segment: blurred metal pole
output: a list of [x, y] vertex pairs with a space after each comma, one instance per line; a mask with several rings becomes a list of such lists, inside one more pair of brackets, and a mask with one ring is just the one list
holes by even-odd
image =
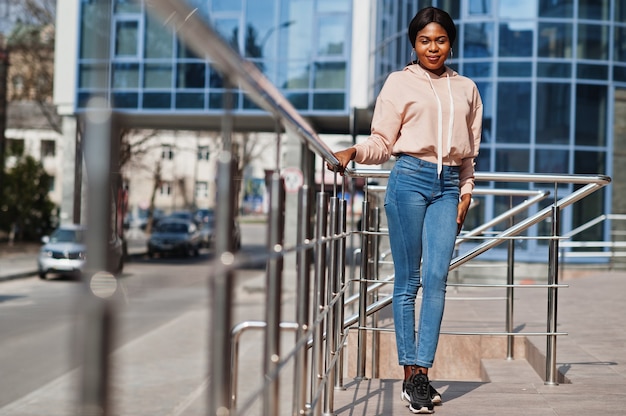
[[365, 379], [366, 364], [367, 338], [366, 324], [367, 322], [367, 289], [368, 285], [365, 280], [368, 279], [368, 269], [370, 250], [370, 236], [362, 232], [369, 230], [369, 202], [366, 194], [362, 206], [362, 213], [361, 228], [362, 234], [361, 257], [361, 271], [360, 275], [361, 281], [359, 285], [358, 320], [357, 363], [357, 370], [356, 379], [361, 380]]
[[[547, 332], [552, 335], [547, 335], [546, 360], [546, 374], [545, 385], [557, 385], [556, 354], [557, 335], [555, 335], [557, 328], [558, 287], [548, 287]], [[560, 210], [556, 203], [552, 207], [552, 227], [551, 232], [552, 238], [549, 245], [549, 262], [548, 285], [556, 285], [558, 282], [558, 259], [559, 241], [558, 239], [560, 227]], [[557, 193], [555, 191], [555, 202]]]
[[[507, 270], [507, 284], [508, 284], [506, 297], [507, 301], [506, 306], [506, 332], [510, 334], [513, 332], [514, 326], [514, 289], [512, 285], [514, 284], [515, 245], [515, 239], [510, 239], [508, 243]], [[514, 344], [515, 336], [511, 335], [507, 335], [507, 360], [510, 360], [514, 359]], [[509, 196], [509, 210], [513, 209], [513, 197]], [[514, 227], [514, 216], [511, 216], [509, 220], [509, 227]]]
[[[336, 340], [336, 350], [340, 351], [337, 365], [335, 368], [335, 389], [343, 389], [343, 380], [344, 350], [341, 345], [344, 335], [344, 330], [343, 323], [344, 319], [345, 297], [343, 293], [340, 300], [336, 305], [337, 312], [335, 317], [336, 321], [336, 329], [337, 333]], [[341, 293], [345, 286], [346, 248], [346, 237], [339, 239], [337, 261], [337, 268], [339, 275], [336, 281], [335, 293]], [[340, 201], [338, 231], [341, 233], [345, 233], [347, 229], [347, 202], [344, 195]]]
[[[326, 293], [326, 305], [330, 305], [337, 293], [336, 291], [338, 275], [337, 264], [338, 242], [335, 238], [330, 241], [328, 261], [328, 283]], [[325, 369], [329, 368], [330, 364], [333, 360], [337, 350], [336, 346], [337, 334], [336, 330], [337, 320], [336, 305], [328, 310], [326, 337], [326, 351], [325, 356], [326, 364]], [[332, 415], [334, 408], [334, 382], [335, 371], [328, 371], [328, 379], [325, 385], [325, 391], [323, 405], [323, 415]], [[335, 196], [330, 198], [329, 221], [328, 235], [332, 238], [338, 232], [339, 199]], [[335, 191], [337, 185], [335, 184]]]
[[[270, 376], [278, 367], [280, 356], [280, 333], [282, 278], [284, 260], [281, 252], [284, 244], [285, 187], [283, 179], [278, 171], [273, 172], [270, 191], [270, 207], [267, 248], [269, 253], [274, 253], [267, 263], [266, 284], [266, 318], [267, 326], [265, 336], [264, 372], [267, 380], [271, 380]], [[268, 393], [264, 395], [264, 416], [279, 415], [279, 378], [274, 378], [268, 388]]]

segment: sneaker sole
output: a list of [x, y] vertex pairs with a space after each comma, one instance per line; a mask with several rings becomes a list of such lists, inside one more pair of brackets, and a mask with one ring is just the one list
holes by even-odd
[[420, 409], [416, 409], [411, 405], [409, 405], [409, 409], [412, 413], [417, 414], [433, 414], [434, 412], [434, 410], [430, 409], [426, 406], [422, 406]]
[[[431, 398], [432, 401], [435, 406], [441, 406], [442, 404], [442, 399], [440, 395], [437, 395]], [[402, 390], [401, 395], [401, 400], [407, 402], [407, 406], [409, 406], [410, 402], [410, 398], [406, 392]]]

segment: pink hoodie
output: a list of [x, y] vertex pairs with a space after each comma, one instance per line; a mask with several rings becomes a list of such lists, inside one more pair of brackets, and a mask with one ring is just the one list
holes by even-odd
[[356, 150], [355, 162], [363, 164], [380, 164], [386, 162], [392, 155], [404, 153], [440, 165], [460, 166], [460, 185], [461, 195], [472, 192], [474, 185], [474, 159], [478, 155], [482, 126], [482, 102], [477, 88], [473, 81], [446, 67], [446, 71], [439, 77], [422, 69], [419, 65], [415, 64], [390, 74], [377, 98], [371, 125], [371, 134], [367, 140], [354, 146]]

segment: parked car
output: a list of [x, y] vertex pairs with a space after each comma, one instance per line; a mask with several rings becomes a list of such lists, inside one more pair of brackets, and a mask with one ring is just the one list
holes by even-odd
[[[196, 217], [199, 222], [202, 245], [208, 248], [214, 247], [215, 241], [215, 211], [208, 209], [204, 210], [198, 210], [196, 213]], [[238, 251], [241, 247], [241, 235], [239, 223], [235, 220], [233, 226], [233, 232], [232, 236], [233, 240], [233, 249]]]
[[[58, 228], [49, 236], [43, 236], [42, 241], [43, 245], [40, 250], [38, 257], [38, 274], [41, 279], [45, 279], [48, 273], [69, 274], [82, 272], [85, 268], [87, 257], [85, 241], [87, 229], [82, 225], [71, 224], [69, 225], [63, 225]], [[110, 273], [118, 274], [122, 272], [124, 264], [124, 245], [122, 240], [115, 235], [109, 242], [109, 264], [107, 268]]]
[[157, 254], [176, 254], [188, 256], [197, 256], [201, 245], [200, 234], [196, 224], [192, 221], [174, 218], [163, 218], [153, 230], [148, 242], [148, 253], [149, 257], [153, 257]]

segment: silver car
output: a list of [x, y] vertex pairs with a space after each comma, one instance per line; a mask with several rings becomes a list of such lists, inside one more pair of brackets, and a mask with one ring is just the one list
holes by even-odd
[[[45, 279], [48, 273], [68, 274], [82, 272], [85, 266], [87, 257], [85, 244], [86, 236], [86, 228], [81, 225], [72, 224], [70, 225], [64, 225], [55, 230], [51, 235], [42, 237], [42, 243], [45, 243], [40, 250], [38, 257], [38, 274], [41, 279]], [[117, 274], [122, 272], [124, 260], [124, 251], [121, 239], [115, 237], [109, 242], [110, 260], [109, 271]]]

